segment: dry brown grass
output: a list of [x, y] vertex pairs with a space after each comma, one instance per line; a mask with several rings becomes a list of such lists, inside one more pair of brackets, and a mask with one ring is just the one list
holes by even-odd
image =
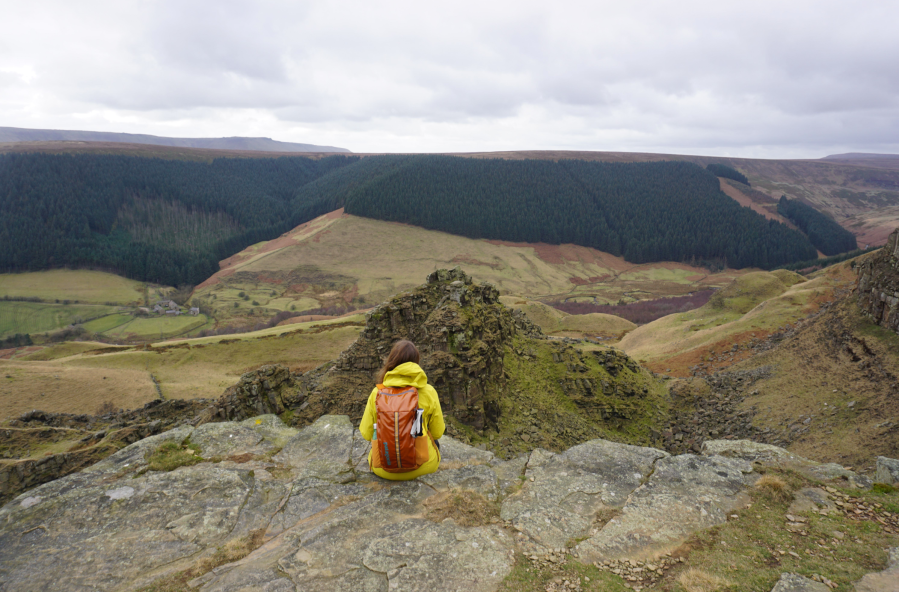
[[137, 592], [180, 592], [191, 589], [187, 584], [191, 580], [209, 572], [219, 566], [242, 559], [263, 544], [264, 528], [251, 532], [248, 536], [230, 540], [216, 550], [214, 554], [203, 557], [192, 566], [186, 569], [161, 579], [148, 586], [141, 588]]
[[56, 362], [0, 361], [0, 420], [18, 415], [36, 409], [55, 412], [93, 414], [103, 403], [111, 403], [113, 407], [127, 409], [141, 406], [158, 396], [146, 370], [139, 368], [94, 368], [74, 367]]
[[680, 574], [677, 578], [678, 583], [684, 588], [685, 592], [716, 592], [723, 589], [731, 584], [727, 580], [696, 568], [689, 568]]
[[423, 503], [426, 509], [425, 517], [434, 522], [440, 522], [448, 518], [453, 519], [457, 525], [468, 527], [481, 526], [499, 521], [499, 508], [497, 503], [491, 502], [478, 493], [469, 491], [455, 491], [436, 495], [430, 498]]
[[760, 477], [754, 485], [755, 488], [773, 500], [782, 502], [789, 501], [792, 497], [791, 487], [781, 478], [775, 475], [765, 474]]
[[343, 326], [312, 333], [295, 332], [282, 336], [275, 334], [263, 338], [241, 335], [216, 342], [179, 342], [180, 347], [160, 347], [150, 350], [126, 349], [119, 351], [112, 347], [103, 353], [93, 352], [80, 355], [76, 351], [70, 352], [65, 344], [48, 348], [46, 357], [53, 358], [52, 349], [59, 347], [74, 355], [63, 359], [46, 361], [0, 360], [0, 421], [36, 409], [53, 412], [94, 414], [102, 404], [110, 403], [115, 409], [134, 409], [158, 397], [151, 374], [158, 380], [164, 397], [174, 399], [217, 398], [247, 370], [266, 364], [279, 363], [296, 370], [305, 371], [335, 358], [356, 339], [360, 330], [359, 326]]

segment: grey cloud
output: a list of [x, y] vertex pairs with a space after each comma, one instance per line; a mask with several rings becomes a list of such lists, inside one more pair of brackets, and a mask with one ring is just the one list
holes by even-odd
[[[591, 3], [587, 2], [460, 2], [450, 4], [334, 2], [265, 2], [43, 3], [6, 9], [9, 33], [0, 46], [0, 111], [17, 119], [2, 124], [123, 131], [164, 134], [176, 124], [184, 135], [201, 135], [198, 130], [221, 130], [212, 135], [264, 135], [286, 140], [326, 143], [369, 151], [550, 148], [703, 152], [744, 148], [759, 154], [827, 153], [829, 147], [875, 150], [893, 146], [899, 113], [899, 70], [893, 65], [899, 44], [894, 28], [899, 9], [894, 3], [851, 5], [841, 2], [763, 2], [750, 6], [696, 2]], [[21, 78], [22, 71], [34, 71], [33, 81]], [[316, 137], [282, 136], [282, 131]]]

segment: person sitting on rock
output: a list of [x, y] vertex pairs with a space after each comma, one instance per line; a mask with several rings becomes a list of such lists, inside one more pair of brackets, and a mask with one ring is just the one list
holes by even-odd
[[374, 474], [389, 480], [408, 480], [437, 471], [440, 461], [439, 445], [436, 441], [445, 433], [445, 424], [437, 392], [427, 381], [427, 376], [419, 365], [420, 353], [411, 341], [401, 340], [394, 344], [383, 367], [378, 374], [378, 383], [370, 394], [359, 428], [360, 433], [367, 440], [372, 441], [372, 449], [369, 454], [369, 465]]

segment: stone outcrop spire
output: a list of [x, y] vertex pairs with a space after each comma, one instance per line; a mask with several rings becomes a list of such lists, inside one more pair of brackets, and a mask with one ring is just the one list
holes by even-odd
[[899, 332], [899, 229], [892, 232], [888, 238], [886, 245], [878, 252], [861, 263], [859, 270], [858, 291], [858, 303], [863, 312], [874, 322], [895, 332]]
[[519, 311], [509, 309], [500, 303], [498, 290], [489, 283], [477, 284], [459, 268], [449, 270], [437, 270], [428, 276], [427, 283], [410, 292], [400, 294], [376, 307], [368, 314], [366, 326], [358, 340], [333, 363], [306, 374], [300, 380], [300, 396], [304, 399], [303, 408], [297, 413], [312, 420], [326, 413], [345, 413], [354, 418], [361, 417], [376, 374], [396, 341], [409, 338], [421, 352], [421, 365], [440, 395], [442, 406], [458, 420], [477, 429], [495, 425], [499, 415], [499, 391], [504, 383], [503, 360], [506, 346], [514, 336], [542, 337], [542, 331]]

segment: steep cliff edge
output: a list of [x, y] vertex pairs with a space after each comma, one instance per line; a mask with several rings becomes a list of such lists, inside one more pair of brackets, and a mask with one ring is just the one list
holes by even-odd
[[880, 251], [864, 260], [859, 267], [858, 294], [858, 303], [863, 312], [876, 323], [895, 332], [899, 332], [899, 228], [890, 234], [886, 244]]

